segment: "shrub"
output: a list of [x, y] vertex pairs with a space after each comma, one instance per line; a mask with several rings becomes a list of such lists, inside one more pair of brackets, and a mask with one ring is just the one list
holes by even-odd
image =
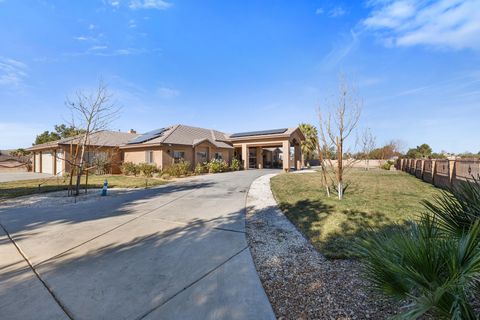
[[197, 163], [194, 170], [194, 173], [197, 175], [203, 174], [208, 172], [208, 170], [207, 163]]
[[382, 169], [386, 170], [390, 170], [392, 165], [394, 165], [394, 161], [389, 160], [385, 162], [381, 167]]
[[190, 172], [190, 163], [186, 161], [180, 161], [180, 162], [172, 164], [165, 169], [165, 173], [169, 174], [170, 176], [179, 177], [188, 175]]
[[162, 173], [161, 177], [166, 180], [169, 180], [171, 178], [170, 174], [166, 173]]
[[238, 158], [233, 158], [231, 164], [230, 169], [233, 171], [237, 171], [241, 170], [241, 164], [240, 160], [236, 159]]
[[142, 163], [138, 165], [138, 169], [143, 176], [148, 177], [153, 177], [153, 176], [158, 170], [155, 164]]
[[100, 158], [96, 158], [95, 160], [94, 158], [93, 164], [96, 168], [95, 169], [95, 174], [99, 175], [103, 175], [109, 173], [110, 173], [111, 167], [111, 162], [107, 159]]
[[459, 188], [455, 188], [448, 191], [442, 191], [441, 195], [435, 195], [432, 201], [426, 200], [422, 202], [429, 212], [434, 215], [437, 220], [439, 228], [445, 233], [455, 237], [462, 235], [465, 231], [469, 230], [474, 223], [480, 219], [480, 181], [475, 179], [473, 182], [465, 182], [461, 184]]
[[132, 162], [124, 162], [121, 166], [121, 170], [124, 175], [134, 175], [134, 176], [138, 175], [140, 171], [138, 166]]
[[478, 284], [480, 277], [480, 219], [479, 209], [480, 197], [480, 183], [469, 183], [460, 190], [454, 190], [451, 195], [446, 193], [432, 202], [424, 202], [428, 212], [423, 214], [419, 222], [411, 222], [408, 228], [397, 227], [392, 230], [373, 233], [359, 244], [358, 251], [364, 258], [366, 275], [377, 290], [390, 297], [401, 301], [410, 300], [411, 304], [401, 318], [415, 319], [425, 315], [435, 318], [464, 319], [477, 319], [471, 303], [480, 292]]
[[228, 171], [229, 168], [227, 162], [223, 160], [216, 159], [212, 159], [207, 165], [209, 174], [210, 173], [216, 173]]

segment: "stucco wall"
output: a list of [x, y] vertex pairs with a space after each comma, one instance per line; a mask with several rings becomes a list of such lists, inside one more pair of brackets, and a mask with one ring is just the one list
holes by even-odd
[[127, 150], [121, 151], [124, 153], [123, 158], [123, 162], [132, 162], [136, 164], [146, 163], [146, 151], [153, 151], [153, 163], [158, 167], [156, 168], [162, 169], [162, 161], [163, 153], [161, 147], [147, 147], [145, 148], [138, 148]]

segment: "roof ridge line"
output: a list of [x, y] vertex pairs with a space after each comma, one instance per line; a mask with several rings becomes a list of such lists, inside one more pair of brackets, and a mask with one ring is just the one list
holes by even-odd
[[178, 125], [174, 125], [173, 128], [170, 133], [169, 133], [164, 137], [163, 138], [160, 143], [163, 143], [168, 137], [172, 135], [174, 131], [178, 129], [179, 126], [180, 128], [181, 124], [176, 124]]
[[214, 133], [214, 129], [209, 129], [210, 131], [211, 136], [214, 142], [215, 141], [217, 140]]

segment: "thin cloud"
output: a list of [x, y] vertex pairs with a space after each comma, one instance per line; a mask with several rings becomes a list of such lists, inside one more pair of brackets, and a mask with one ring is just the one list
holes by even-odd
[[92, 39], [91, 37], [83, 36], [78, 36], [73, 38], [76, 40], [81, 41], [93, 40]]
[[104, 50], [108, 49], [108, 47], [103, 45], [99, 45], [97, 46], [93, 46], [88, 49], [89, 51], [93, 51]]
[[118, 9], [120, 5], [120, 1], [116, 0], [106, 0], [105, 3], [106, 3], [115, 9]]
[[352, 50], [358, 45], [360, 33], [356, 32], [352, 29], [349, 34], [345, 36], [341, 43], [335, 45], [333, 49], [329, 52], [323, 60], [323, 65], [328, 68], [332, 68], [342, 61], [345, 57], [349, 55]]
[[153, 49], [149, 50], [145, 48], [123, 48], [107, 50], [110, 49], [105, 45], [97, 45], [90, 47], [84, 51], [65, 54], [68, 56], [82, 56], [89, 55], [105, 57], [124, 56], [129, 56], [145, 54], [160, 51], [160, 49]]
[[150, 9], [165, 10], [171, 7], [173, 5], [172, 4], [163, 0], [132, 0], [129, 5], [129, 8], [134, 10], [139, 9]]
[[17, 87], [21, 85], [27, 77], [27, 65], [20, 61], [8, 58], [0, 57], [0, 86]]
[[317, 8], [315, 12], [316, 15], [322, 15], [324, 13], [324, 9], [322, 8]]
[[178, 90], [166, 87], [161, 87], [157, 89], [157, 94], [161, 97], [165, 99], [169, 99], [177, 97], [180, 93]]
[[332, 17], [338, 17], [342, 16], [346, 14], [346, 10], [343, 8], [339, 6], [335, 7], [329, 11], [329, 16]]
[[362, 22], [367, 30], [376, 31], [387, 46], [407, 46], [424, 45], [439, 48], [445, 48], [457, 50], [469, 48], [471, 49], [480, 50], [480, 0], [439, 0], [426, 2], [410, 0], [391, 0], [389, 1], [377, 1], [368, 3], [373, 9], [370, 15]]

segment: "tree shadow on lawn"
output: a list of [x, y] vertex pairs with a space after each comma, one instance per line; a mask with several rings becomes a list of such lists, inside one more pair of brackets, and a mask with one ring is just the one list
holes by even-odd
[[393, 220], [387, 215], [381, 212], [368, 212], [352, 209], [336, 211], [334, 206], [329, 205], [319, 200], [301, 200], [293, 204], [283, 202], [278, 205], [292, 223], [302, 232], [319, 251], [327, 257], [335, 259], [352, 258], [359, 258], [354, 250], [354, 246], [361, 239], [369, 234], [377, 232], [390, 230], [401, 227], [408, 227], [408, 222], [404, 221]]

